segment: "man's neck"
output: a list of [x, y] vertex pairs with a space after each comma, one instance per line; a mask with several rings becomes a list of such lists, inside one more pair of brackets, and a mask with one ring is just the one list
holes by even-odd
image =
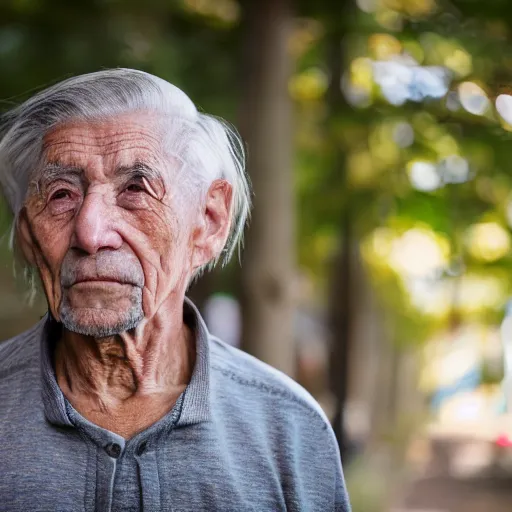
[[127, 436], [149, 425], [139, 422], [141, 415], [156, 420], [170, 410], [190, 380], [195, 360], [195, 340], [193, 332], [183, 321], [183, 307], [160, 312], [148, 321], [144, 322], [134, 330], [107, 338], [97, 339], [77, 334], [64, 329], [55, 349], [55, 369], [57, 381], [65, 396], [76, 409], [89, 420]]

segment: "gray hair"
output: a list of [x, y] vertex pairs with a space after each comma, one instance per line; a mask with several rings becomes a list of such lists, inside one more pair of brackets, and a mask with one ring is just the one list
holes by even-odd
[[173, 153], [183, 161], [188, 172], [186, 177], [187, 183], [198, 182], [208, 186], [216, 179], [226, 179], [233, 187], [231, 224], [228, 238], [222, 252], [198, 272], [196, 276], [205, 268], [212, 269], [222, 257], [224, 265], [228, 262], [237, 246], [241, 246], [245, 224], [250, 213], [251, 199], [250, 183], [245, 170], [245, 153], [243, 143], [236, 129], [222, 119], [199, 112], [188, 96], [178, 88], [162, 79], [142, 71], [127, 69], [111, 69], [70, 78], [48, 88], [0, 117], [0, 184], [16, 222], [27, 196], [34, 171], [41, 163], [43, 138], [50, 129], [63, 122], [78, 119], [92, 120], [111, 117], [134, 111], [151, 111], [170, 116], [165, 132]]

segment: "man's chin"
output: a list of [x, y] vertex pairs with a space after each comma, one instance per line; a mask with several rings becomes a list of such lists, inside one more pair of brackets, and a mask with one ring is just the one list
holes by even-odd
[[101, 309], [73, 309], [66, 307], [62, 307], [60, 313], [60, 321], [67, 330], [83, 335], [98, 338], [103, 338], [117, 335], [135, 328], [143, 320], [143, 314], [141, 308], [135, 308], [130, 311], [124, 312], [116, 312], [111, 310]]

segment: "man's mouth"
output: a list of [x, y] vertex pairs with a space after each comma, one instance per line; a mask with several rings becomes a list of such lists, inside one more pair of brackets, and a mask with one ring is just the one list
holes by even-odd
[[77, 285], [93, 285], [98, 284], [96, 285], [104, 284], [125, 285], [129, 285], [133, 286], [133, 284], [119, 279], [106, 277], [94, 277], [90, 278], [86, 278], [78, 280], [74, 282], [66, 288], [70, 288]]

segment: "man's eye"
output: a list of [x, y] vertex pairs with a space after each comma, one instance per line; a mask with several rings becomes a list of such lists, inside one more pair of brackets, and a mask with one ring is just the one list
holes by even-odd
[[142, 185], [136, 183], [132, 183], [128, 185], [125, 190], [129, 192], [137, 193], [146, 191]]
[[65, 199], [70, 197], [70, 191], [65, 189], [59, 189], [53, 194], [52, 194], [50, 199], [51, 201]]

